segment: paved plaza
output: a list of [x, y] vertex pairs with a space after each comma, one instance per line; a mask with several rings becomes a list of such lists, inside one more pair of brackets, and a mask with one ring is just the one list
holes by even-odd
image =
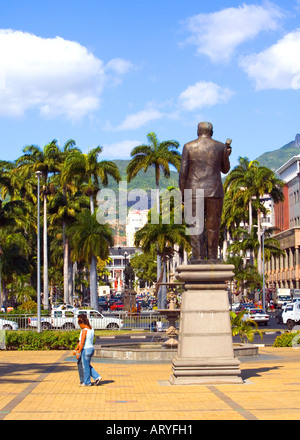
[[300, 350], [291, 348], [260, 347], [260, 356], [244, 359], [241, 364], [242, 376], [245, 383], [240, 385], [190, 386], [172, 386], [167, 383], [172, 369], [169, 363], [154, 364], [130, 363], [121, 363], [93, 358], [92, 364], [104, 379], [99, 387], [79, 387], [77, 367], [71, 351], [0, 351], [0, 420], [104, 420], [111, 421], [152, 420], [163, 421], [224, 420], [300, 420]]

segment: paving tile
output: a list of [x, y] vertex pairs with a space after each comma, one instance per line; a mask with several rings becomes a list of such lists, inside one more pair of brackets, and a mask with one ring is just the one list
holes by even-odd
[[0, 420], [105, 420], [109, 423], [118, 420], [122, 421], [139, 420], [155, 421], [232, 420], [300, 420], [300, 352], [294, 349], [265, 347], [259, 351], [263, 354], [255, 360], [243, 361], [241, 365], [242, 375], [246, 376], [247, 382], [241, 385], [191, 386], [171, 386], [167, 384], [172, 367], [168, 364], [119, 364], [97, 363], [97, 369], [103, 377], [103, 384], [97, 387], [79, 387], [76, 363], [64, 360], [71, 356], [69, 351], [32, 352], [28, 351], [12, 352], [0, 351], [0, 364], [2, 373], [0, 377]]

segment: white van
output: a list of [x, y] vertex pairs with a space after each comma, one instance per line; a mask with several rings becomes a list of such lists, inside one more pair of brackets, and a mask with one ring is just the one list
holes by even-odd
[[287, 303], [291, 301], [292, 300], [291, 291], [290, 289], [281, 288], [277, 288], [275, 294], [272, 295], [272, 298], [274, 302], [275, 306], [275, 308], [280, 309], [284, 303]]
[[297, 302], [289, 303], [283, 307], [282, 314], [282, 318], [283, 324], [287, 324], [288, 329], [291, 331], [295, 324], [300, 324], [300, 301], [295, 301]]

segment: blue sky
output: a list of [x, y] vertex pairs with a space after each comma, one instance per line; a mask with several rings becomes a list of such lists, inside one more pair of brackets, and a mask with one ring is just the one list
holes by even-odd
[[160, 140], [175, 139], [182, 145], [196, 137], [197, 122], [210, 121], [214, 126], [214, 138], [224, 142], [228, 137], [233, 139], [232, 166], [236, 165], [238, 156], [246, 156], [253, 160], [264, 152], [276, 149], [291, 141], [300, 130], [299, 110], [300, 96], [300, 0], [249, 1], [163, 0], [0, 0], [0, 160], [13, 160], [21, 155], [23, 147], [29, 144], [43, 146], [55, 138], [61, 146], [71, 137], [84, 152], [99, 145], [103, 146], [102, 159], [128, 159], [133, 146], [147, 142], [146, 133], [155, 132]]

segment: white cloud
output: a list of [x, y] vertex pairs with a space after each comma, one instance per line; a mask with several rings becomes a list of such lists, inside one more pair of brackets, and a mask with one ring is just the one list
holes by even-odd
[[[228, 88], [223, 88], [212, 82], [200, 81], [184, 90], [179, 96], [177, 100], [177, 104], [174, 104], [174, 99], [160, 104], [148, 104], [145, 109], [138, 112], [127, 115], [122, 123], [114, 129], [112, 125], [108, 120], [103, 128], [108, 131], [112, 131], [133, 130], [138, 129], [150, 122], [156, 121], [164, 118], [171, 120], [181, 120], [183, 111], [195, 111], [207, 107], [212, 107], [216, 105], [228, 102], [235, 93]], [[165, 108], [164, 112], [158, 109], [160, 108]], [[168, 108], [172, 108], [171, 112], [166, 109]]]
[[256, 87], [258, 89], [300, 89], [300, 59], [299, 55], [300, 51], [300, 29], [288, 34], [282, 39], [264, 51], [258, 54], [255, 54], [241, 58], [240, 64], [249, 77], [255, 81]]
[[130, 154], [133, 148], [137, 146], [142, 144], [142, 142], [137, 140], [126, 140], [107, 145], [103, 145], [103, 157], [106, 156], [111, 159], [128, 159], [130, 158]]
[[126, 117], [122, 124], [118, 126], [116, 130], [118, 131], [123, 130], [132, 130], [137, 129], [143, 126], [149, 122], [151, 122], [163, 118], [164, 114], [158, 110], [155, 109], [151, 107], [150, 107], [136, 113], [130, 114]]
[[[99, 107], [101, 94], [106, 83], [106, 67], [101, 60], [96, 57], [83, 46], [76, 42], [65, 40], [59, 37], [53, 38], [42, 38], [29, 33], [7, 29], [0, 31], [1, 84], [0, 89], [0, 115], [21, 116], [29, 109], [38, 109], [43, 116], [54, 117], [65, 116], [69, 119], [76, 120], [95, 110]], [[114, 73], [120, 75], [129, 69], [129, 63], [124, 60], [112, 60], [109, 69], [114, 68]]]
[[218, 104], [228, 102], [230, 98], [234, 95], [234, 92], [227, 88], [222, 89], [220, 86], [212, 82], [201, 81], [189, 87], [180, 94], [179, 99], [180, 106], [185, 110], [192, 111], [201, 109], [205, 107], [211, 107]]
[[268, 2], [265, 6], [251, 5], [244, 4], [237, 8], [230, 7], [217, 12], [205, 14], [201, 13], [186, 20], [186, 26], [192, 35], [186, 42], [193, 44], [197, 46], [197, 53], [207, 55], [213, 62], [228, 61], [232, 56], [239, 45], [257, 36], [260, 32], [264, 31], [275, 30], [279, 26], [278, 21], [283, 15], [281, 11], [275, 6]]
[[106, 64], [106, 71], [110, 70], [118, 74], [119, 75], [123, 75], [129, 72], [133, 67], [132, 63], [130, 61], [119, 58], [115, 58], [111, 60]]

